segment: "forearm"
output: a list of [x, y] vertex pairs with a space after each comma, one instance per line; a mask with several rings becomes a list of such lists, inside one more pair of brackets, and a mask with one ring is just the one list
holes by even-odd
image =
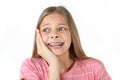
[[59, 67], [58, 63], [52, 63], [54, 64], [50, 64], [49, 67], [49, 80], [60, 80], [60, 74]]

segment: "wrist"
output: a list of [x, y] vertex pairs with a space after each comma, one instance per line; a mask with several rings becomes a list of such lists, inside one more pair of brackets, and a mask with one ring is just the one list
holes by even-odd
[[[60, 80], [60, 70], [59, 65], [57, 61], [55, 61], [50, 64], [49, 65], [49, 80]], [[54, 76], [53, 77], [53, 75], [54, 75]]]

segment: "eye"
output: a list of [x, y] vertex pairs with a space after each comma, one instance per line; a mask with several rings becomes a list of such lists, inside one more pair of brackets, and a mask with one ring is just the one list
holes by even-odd
[[60, 31], [64, 31], [68, 29], [64, 27], [60, 27], [59, 30]]
[[47, 28], [46, 28], [41, 31], [43, 32], [47, 32], [51, 31]]

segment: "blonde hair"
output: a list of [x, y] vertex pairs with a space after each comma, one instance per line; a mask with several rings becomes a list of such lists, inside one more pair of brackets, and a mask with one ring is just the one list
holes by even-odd
[[[69, 53], [70, 51], [70, 58], [74, 59], [79, 58], [83, 59], [87, 58], [87, 57], [83, 50], [81, 45], [80, 40], [76, 26], [72, 17], [70, 13], [65, 7], [61, 6], [56, 6], [58, 7], [54, 6], [53, 6], [46, 8], [42, 13], [38, 21], [38, 22], [37, 26], [38, 30], [41, 24], [43, 19], [48, 15], [56, 12], [57, 13], [61, 14], [64, 18], [66, 22], [67, 23], [71, 34], [72, 42], [70, 46]], [[34, 43], [32, 58], [33, 56], [33, 58], [36, 57], [40, 57], [37, 53], [36, 39]], [[35, 35], [36, 37], [36, 34]]]

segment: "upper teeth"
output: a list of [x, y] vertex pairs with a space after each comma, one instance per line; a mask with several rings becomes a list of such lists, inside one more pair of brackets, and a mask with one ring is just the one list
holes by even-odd
[[62, 46], [63, 44], [63, 42], [55, 42], [53, 43], [48, 43], [48, 45], [53, 46]]

